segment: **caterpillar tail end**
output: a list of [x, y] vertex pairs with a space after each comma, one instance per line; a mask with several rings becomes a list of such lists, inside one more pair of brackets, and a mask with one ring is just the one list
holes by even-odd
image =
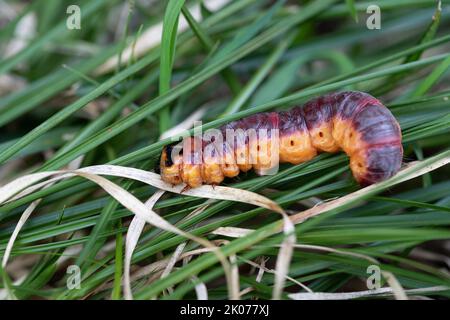
[[403, 149], [401, 143], [397, 144], [391, 145], [378, 145], [372, 146], [355, 154], [350, 157], [350, 167], [354, 177], [359, 184], [364, 187], [387, 179], [393, 176], [400, 170], [403, 156]]

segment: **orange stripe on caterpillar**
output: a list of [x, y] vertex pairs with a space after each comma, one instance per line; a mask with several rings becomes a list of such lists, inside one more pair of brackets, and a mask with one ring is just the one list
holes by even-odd
[[302, 107], [295, 107], [289, 111], [259, 113], [227, 124], [212, 132], [208, 131], [201, 137], [189, 137], [184, 139], [182, 144], [166, 146], [162, 151], [160, 163], [160, 172], [163, 180], [173, 184], [186, 183], [190, 188], [206, 184], [218, 185], [227, 177], [235, 177], [242, 171], [247, 171], [253, 168], [258, 174], [263, 174], [283, 163], [299, 164], [310, 160], [320, 152], [336, 152], [342, 150], [350, 157], [350, 167], [355, 178], [361, 185], [368, 185], [389, 178], [400, 169], [403, 155], [400, 126], [389, 110], [379, 101], [367, 93], [359, 92], [340, 92], [319, 97], [308, 102]]

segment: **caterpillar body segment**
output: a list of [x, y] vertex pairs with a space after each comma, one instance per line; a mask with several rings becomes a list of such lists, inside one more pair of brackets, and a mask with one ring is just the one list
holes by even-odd
[[[297, 164], [311, 160], [319, 153], [344, 151], [350, 157], [350, 167], [354, 177], [362, 185], [367, 185], [384, 180], [394, 175], [400, 168], [403, 156], [402, 140], [400, 126], [390, 111], [379, 101], [367, 93], [351, 91], [331, 94], [319, 97], [308, 102], [303, 107], [295, 107], [288, 111], [258, 113], [242, 119], [231, 122], [219, 128], [214, 137], [193, 137], [185, 138], [182, 144], [166, 146], [161, 153], [160, 168], [162, 180], [172, 184], [186, 183], [190, 187], [197, 187], [203, 184], [220, 184], [226, 177], [234, 177], [253, 168], [258, 174], [265, 174], [282, 163]], [[177, 147], [179, 152], [174, 152]]]

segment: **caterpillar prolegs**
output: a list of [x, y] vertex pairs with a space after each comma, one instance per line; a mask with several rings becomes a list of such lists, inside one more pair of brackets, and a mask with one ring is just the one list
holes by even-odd
[[162, 152], [160, 162], [160, 172], [163, 180], [174, 185], [184, 182], [191, 188], [206, 184], [218, 185], [227, 177], [236, 177], [240, 171], [245, 172], [253, 168], [258, 174], [263, 174], [282, 163], [298, 164], [310, 160], [320, 152], [337, 152], [342, 150], [350, 157], [350, 167], [354, 177], [360, 185], [369, 185], [391, 177], [400, 169], [403, 155], [402, 141], [400, 126], [390, 111], [378, 100], [366, 93], [352, 91], [335, 93], [319, 97], [309, 101], [301, 107], [295, 107], [288, 111], [259, 113], [229, 123], [217, 129], [213, 134], [206, 132], [202, 135], [185, 138], [182, 144], [166, 146]]

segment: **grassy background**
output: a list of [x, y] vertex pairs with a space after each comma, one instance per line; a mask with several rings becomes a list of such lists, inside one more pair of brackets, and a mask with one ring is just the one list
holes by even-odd
[[[153, 170], [161, 149], [170, 139], [159, 140], [159, 136], [204, 106], [203, 129], [210, 128], [259, 111], [280, 110], [327, 92], [349, 89], [369, 92], [385, 103], [399, 120], [404, 136], [405, 162], [448, 154], [450, 119], [450, 44], [450, 5], [443, 0], [441, 13], [435, 0], [371, 1], [381, 7], [381, 30], [369, 30], [366, 25], [368, 3], [361, 1], [268, 1], [238, 0], [213, 13], [202, 6], [202, 21], [194, 20], [189, 9], [195, 1], [75, 1], [82, 11], [81, 30], [67, 30], [66, 9], [73, 1], [37, 0], [32, 2], [8, 1], [0, 11], [0, 185], [29, 172], [60, 169], [84, 155], [81, 166], [110, 163]], [[132, 215], [94, 184], [78, 178], [72, 178], [0, 207], [0, 256], [3, 252], [19, 217], [32, 200], [43, 199], [19, 235], [12, 252], [13, 258], [3, 274], [2, 288], [9, 284], [17, 298], [72, 299], [119, 299], [123, 297], [120, 285], [125, 234]], [[392, 272], [406, 290], [449, 284], [450, 218], [450, 183], [448, 166], [395, 186], [386, 185], [350, 208], [342, 207], [296, 226], [298, 243], [324, 246], [375, 258], [381, 269]], [[215, 240], [225, 238], [210, 233], [218, 227], [228, 226], [255, 229], [255, 233], [237, 240], [230, 238], [222, 250], [228, 255], [236, 252], [241, 290], [252, 287], [242, 298], [271, 298], [274, 275], [266, 271], [260, 282], [255, 282], [257, 272], [247, 263], [248, 259], [272, 269], [283, 237], [270, 231], [279, 216], [266, 210], [224, 201], [216, 202], [190, 220], [181, 220], [204, 203], [203, 199], [167, 194], [155, 206], [159, 214], [186, 231]], [[348, 171], [348, 159], [341, 154], [324, 155], [296, 167], [285, 165], [276, 176], [261, 177], [248, 173], [226, 181], [226, 185], [252, 190], [275, 200], [290, 213], [300, 212], [320, 202], [346, 195], [359, 189]], [[367, 267], [374, 263], [353, 255], [297, 248], [292, 259], [288, 276], [318, 292], [366, 291]], [[156, 271], [132, 282], [135, 298], [195, 298], [193, 275], [206, 284], [210, 299], [222, 299], [228, 297], [222, 267], [213, 254], [204, 254], [176, 267], [166, 278]], [[133, 271], [139, 272], [147, 265], [171, 256], [183, 238], [148, 226], [141, 237], [133, 258]], [[163, 21], [161, 44], [142, 55], [122, 60], [108, 73], [99, 74], [94, 71], [110, 57], [121, 55], [125, 47], [134, 45], [148, 27]], [[154, 189], [136, 182], [113, 179], [143, 201], [155, 193]], [[66, 267], [75, 263], [82, 268], [81, 290], [67, 290]], [[180, 14], [189, 21], [189, 28], [179, 35], [175, 32]], [[449, 291], [421, 293], [419, 297], [449, 298]], [[294, 282], [287, 280], [284, 293], [305, 291]], [[20, 50], [8, 56], [12, 46], [26, 36]], [[26, 17], [34, 19], [35, 27], [23, 28]], [[197, 248], [199, 244], [188, 242], [185, 252]]]

